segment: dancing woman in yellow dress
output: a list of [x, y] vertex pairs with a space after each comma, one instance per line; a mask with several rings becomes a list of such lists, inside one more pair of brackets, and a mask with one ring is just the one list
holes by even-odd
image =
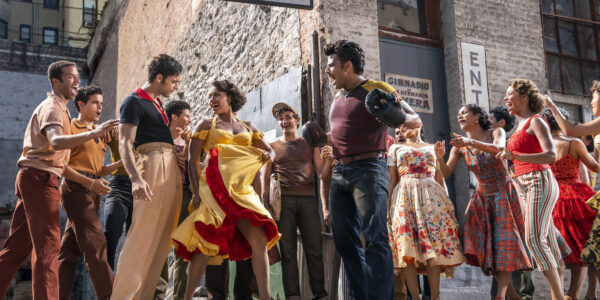
[[[226, 80], [213, 82], [209, 94], [209, 104], [215, 115], [214, 119], [207, 119], [200, 122], [193, 133], [189, 148], [189, 161], [190, 181], [194, 194], [191, 204], [196, 208], [171, 235], [179, 255], [190, 262], [185, 299], [191, 300], [194, 290], [203, 274], [210, 257], [228, 258], [235, 261], [252, 258], [252, 265], [258, 284], [260, 300], [270, 299], [269, 286], [269, 267], [267, 251], [276, 244], [280, 237], [274, 220], [262, 204], [258, 195], [251, 186], [253, 179], [264, 163], [274, 157], [273, 149], [263, 140], [263, 133], [248, 122], [242, 122], [233, 115], [242, 107], [246, 100], [235, 85]], [[208, 164], [199, 163], [204, 154], [209, 154]]]

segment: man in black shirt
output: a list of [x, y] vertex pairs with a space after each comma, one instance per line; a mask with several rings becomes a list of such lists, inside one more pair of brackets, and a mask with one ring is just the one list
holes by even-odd
[[[119, 143], [119, 150], [123, 164], [131, 180], [134, 200], [132, 223], [118, 261], [112, 299], [152, 299], [164, 263], [168, 254], [170, 243], [170, 235], [175, 227], [180, 210], [182, 193], [182, 180], [179, 166], [185, 163], [185, 154], [177, 154], [169, 126], [169, 120], [159, 96], [166, 98], [178, 87], [182, 66], [173, 58], [164, 54], [153, 58], [148, 68], [148, 81], [123, 101], [120, 108]], [[137, 164], [134, 158], [133, 145], [139, 154]]]

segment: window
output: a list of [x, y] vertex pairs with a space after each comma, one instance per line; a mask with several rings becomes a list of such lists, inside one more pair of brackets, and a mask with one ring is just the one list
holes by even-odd
[[7, 37], [7, 33], [8, 25], [6, 20], [0, 19], [0, 38], [6, 39]]
[[54, 9], [58, 9], [59, 7], [59, 0], [44, 0], [44, 8]]
[[84, 0], [83, 3], [83, 27], [93, 27], [96, 20], [95, 16], [96, 8], [96, 0]]
[[31, 29], [30, 25], [22, 25], [24, 24], [20, 25], [20, 41], [27, 42], [27, 43], [31, 42]]
[[589, 95], [592, 81], [600, 79], [600, 1], [596, 0], [541, 0], [545, 57], [546, 55], [546, 69], [550, 89], [558, 92], [583, 95]]
[[58, 30], [55, 28], [44, 27], [43, 30], [43, 43], [46, 44], [52, 44], [57, 45], [58, 37]]
[[397, 39], [405, 40], [411, 42], [424, 43], [441, 47], [441, 22], [440, 15], [439, 0], [377, 0], [377, 7], [379, 31], [380, 36]]

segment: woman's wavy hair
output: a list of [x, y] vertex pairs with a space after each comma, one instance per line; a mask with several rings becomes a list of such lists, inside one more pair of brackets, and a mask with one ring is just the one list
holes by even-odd
[[521, 95], [527, 95], [529, 100], [528, 105], [530, 110], [535, 113], [540, 113], [544, 107], [543, 94], [539, 90], [537, 86], [530, 80], [526, 79], [515, 78], [511, 80], [509, 86], [510, 86]]
[[474, 115], [479, 114], [478, 123], [484, 130], [488, 130], [490, 128], [491, 124], [488, 113], [479, 106], [475, 104], [467, 104], [462, 106], [465, 107]]
[[235, 85], [228, 80], [217, 80], [210, 84], [218, 90], [225, 93], [230, 99], [230, 105], [233, 112], [236, 112], [243, 107], [246, 102], [246, 98], [241, 92], [236, 85]]

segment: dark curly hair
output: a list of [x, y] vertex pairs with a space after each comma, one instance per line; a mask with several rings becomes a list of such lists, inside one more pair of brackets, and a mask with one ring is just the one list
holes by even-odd
[[496, 107], [490, 111], [490, 115], [493, 115], [497, 122], [501, 120], [505, 120], [505, 125], [503, 129], [507, 132], [510, 132], [513, 128], [515, 124], [516, 120], [516, 117], [511, 115], [510, 114], [507, 108], [498, 106], [500, 107]]
[[190, 106], [187, 102], [179, 100], [174, 100], [169, 102], [168, 102], [165, 107], [165, 111], [167, 115], [170, 124], [172, 117], [174, 113], [178, 118], [184, 110], [191, 110]]
[[102, 91], [101, 88], [95, 85], [88, 85], [90, 86], [80, 88], [78, 89], [77, 94], [74, 99], [74, 106], [79, 113], [80, 109], [78, 103], [78, 102], [82, 102], [85, 105], [88, 101], [90, 96], [97, 94], [102, 95]]
[[341, 62], [343, 64], [348, 61], [352, 63], [355, 73], [359, 75], [363, 74], [364, 70], [365, 62], [365, 58], [364, 53], [360, 46], [356, 43], [350, 41], [344, 40], [340, 40], [334, 43], [328, 44], [324, 47], [324, 52], [327, 56], [335, 54], [337, 55]]
[[230, 99], [230, 105], [233, 112], [236, 112], [243, 107], [246, 102], [246, 98], [236, 86], [228, 80], [217, 80], [210, 85], [214, 86], [218, 90], [225, 93]]
[[489, 119], [488, 113], [479, 106], [475, 104], [467, 104], [462, 106], [465, 107], [474, 115], [479, 114], [478, 123], [481, 127], [482, 129], [487, 130], [490, 128], [491, 123]]
[[[551, 130], [552, 131], [556, 131], [561, 130], [561, 129], [552, 112], [550, 108], [545, 108], [541, 114], [546, 120], [548, 123]], [[557, 107], [558, 109], [564, 117], [568, 120], [568, 119], [570, 115], [565, 109], [561, 107]]]
[[544, 107], [543, 96], [535, 84], [531, 80], [525, 79], [521, 79], [517, 78], [511, 80], [509, 86], [510, 86], [521, 95], [528, 95], [529, 100], [528, 105], [530, 110], [534, 113], [540, 113]]
[[148, 67], [148, 82], [152, 83], [159, 73], [160, 74], [163, 75], [163, 80], [170, 76], [173, 76], [181, 74], [183, 69], [180, 63], [174, 58], [165, 54], [161, 54], [153, 58]]

